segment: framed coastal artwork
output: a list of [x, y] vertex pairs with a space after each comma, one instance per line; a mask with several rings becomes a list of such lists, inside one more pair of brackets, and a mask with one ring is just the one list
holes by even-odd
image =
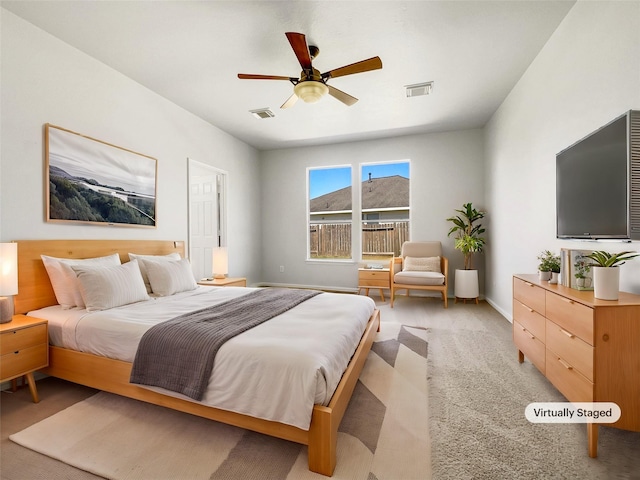
[[45, 124], [46, 200], [46, 222], [65, 222], [112, 226], [156, 228], [157, 162], [155, 158], [120, 147], [50, 124]]

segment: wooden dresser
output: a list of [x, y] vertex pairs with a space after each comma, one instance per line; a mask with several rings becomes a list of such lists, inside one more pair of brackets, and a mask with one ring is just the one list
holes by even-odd
[[[616, 423], [606, 425], [626, 430], [640, 431], [640, 296], [621, 291], [618, 301], [595, 300], [592, 291], [582, 291], [538, 280], [537, 275], [518, 274], [513, 277], [513, 335], [521, 364], [527, 357], [570, 402], [614, 402], [621, 408], [621, 417]], [[597, 457], [598, 424], [587, 424], [589, 457]]]

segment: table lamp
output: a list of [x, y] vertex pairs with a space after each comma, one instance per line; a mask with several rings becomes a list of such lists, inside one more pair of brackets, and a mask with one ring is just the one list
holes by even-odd
[[226, 247], [217, 247], [213, 249], [212, 256], [213, 260], [212, 261], [213, 279], [221, 279], [225, 278], [228, 271], [228, 255]]
[[0, 323], [7, 323], [11, 321], [14, 312], [13, 303], [13, 298], [7, 298], [18, 293], [17, 253], [17, 243], [0, 243]]

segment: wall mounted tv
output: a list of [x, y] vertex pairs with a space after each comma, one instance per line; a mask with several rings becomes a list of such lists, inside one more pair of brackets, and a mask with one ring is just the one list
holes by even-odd
[[556, 191], [557, 237], [568, 239], [601, 239], [640, 240], [640, 110], [631, 110], [560, 152], [556, 156]]

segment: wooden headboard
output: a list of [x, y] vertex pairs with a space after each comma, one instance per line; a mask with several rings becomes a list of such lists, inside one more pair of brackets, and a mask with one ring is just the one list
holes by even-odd
[[78, 259], [104, 256], [119, 253], [122, 264], [129, 261], [128, 253], [134, 253], [146, 255], [163, 255], [176, 252], [185, 257], [184, 241], [140, 240], [23, 240], [18, 242], [18, 294], [14, 298], [14, 308], [16, 314], [25, 313], [37, 309], [58, 304], [40, 254], [63, 258], [74, 258]]

